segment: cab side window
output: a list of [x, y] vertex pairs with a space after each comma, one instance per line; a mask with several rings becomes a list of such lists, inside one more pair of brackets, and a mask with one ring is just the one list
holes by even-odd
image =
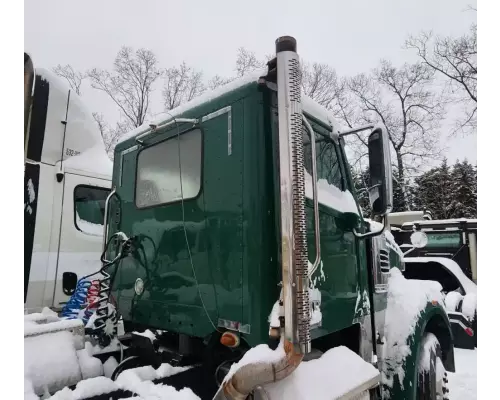
[[[317, 177], [318, 181], [322, 180], [326, 180], [328, 184], [336, 187], [341, 190], [345, 190], [344, 186], [344, 182], [342, 178], [340, 163], [341, 157], [339, 157], [338, 148], [332, 140], [316, 132], [316, 148], [315, 146], [316, 154]], [[306, 172], [312, 177], [312, 163], [311, 140], [304, 126], [303, 128], [304, 160]]]
[[78, 230], [84, 233], [92, 235], [101, 236], [103, 233], [104, 215], [105, 201], [110, 192], [110, 189], [84, 185], [78, 185], [74, 191], [74, 203], [75, 225]]

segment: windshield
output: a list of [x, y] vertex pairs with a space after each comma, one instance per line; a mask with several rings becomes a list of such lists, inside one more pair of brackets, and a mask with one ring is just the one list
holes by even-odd
[[431, 248], [456, 248], [460, 247], [461, 243], [461, 235], [459, 232], [449, 233], [427, 233], [426, 231], [428, 242], [426, 247]]

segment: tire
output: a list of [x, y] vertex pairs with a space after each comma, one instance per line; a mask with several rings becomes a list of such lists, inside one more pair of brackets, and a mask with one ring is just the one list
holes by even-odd
[[447, 375], [442, 362], [442, 354], [439, 342], [434, 334], [426, 332], [420, 344], [420, 353], [417, 365], [418, 382], [417, 385], [417, 400], [449, 400], [447, 384], [448, 380]]
[[119, 364], [118, 365], [113, 372], [111, 378], [111, 380], [115, 381], [122, 372], [128, 369], [136, 368], [148, 365], [145, 359], [142, 358], [137, 356], [132, 356], [125, 359]]

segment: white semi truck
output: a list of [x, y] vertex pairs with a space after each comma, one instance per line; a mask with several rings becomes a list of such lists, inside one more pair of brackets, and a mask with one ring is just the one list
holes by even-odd
[[80, 98], [64, 81], [47, 70], [34, 67], [30, 56], [25, 52], [24, 87], [24, 184], [25, 188], [24, 205], [24, 231], [25, 237], [24, 264], [25, 278], [24, 293], [25, 311], [32, 312], [47, 307], [60, 309], [74, 291], [79, 278], [100, 268], [100, 256], [102, 241], [105, 200], [110, 191], [112, 168], [112, 163], [106, 153], [101, 134], [91, 114], [84, 106]]

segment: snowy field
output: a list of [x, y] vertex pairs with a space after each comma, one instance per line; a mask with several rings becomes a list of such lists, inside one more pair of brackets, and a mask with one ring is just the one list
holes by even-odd
[[449, 400], [472, 400], [477, 399], [477, 349], [473, 350], [455, 349], [455, 357], [456, 373], [449, 373], [449, 387], [450, 391], [449, 396]]

